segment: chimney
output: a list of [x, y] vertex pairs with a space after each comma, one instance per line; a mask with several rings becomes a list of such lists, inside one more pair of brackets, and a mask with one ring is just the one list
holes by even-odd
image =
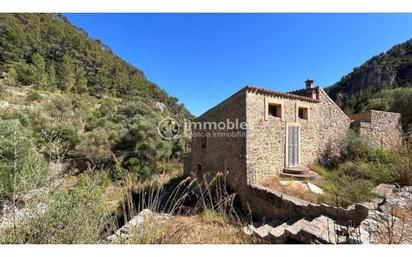
[[306, 87], [306, 89], [310, 89], [313, 88], [313, 83], [314, 81], [309, 79], [305, 81]]

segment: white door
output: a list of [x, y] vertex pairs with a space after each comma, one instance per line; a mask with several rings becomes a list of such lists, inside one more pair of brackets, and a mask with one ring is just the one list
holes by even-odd
[[288, 152], [288, 167], [298, 166], [299, 164], [299, 126], [290, 125], [289, 127], [288, 125], [288, 148], [287, 146]]

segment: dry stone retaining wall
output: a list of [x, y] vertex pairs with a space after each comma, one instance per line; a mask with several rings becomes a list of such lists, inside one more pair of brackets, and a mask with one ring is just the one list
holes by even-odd
[[368, 216], [369, 209], [360, 204], [356, 204], [350, 208], [347, 209], [339, 207], [335, 207], [324, 204], [316, 204], [275, 191], [259, 185], [254, 184], [249, 186], [244, 190], [244, 194], [239, 195], [243, 204], [252, 210], [252, 214], [267, 221], [274, 220], [283, 220], [281, 221], [297, 220], [303, 218], [307, 218], [311, 219], [323, 215], [333, 219], [338, 222], [345, 222], [350, 221], [357, 225]]

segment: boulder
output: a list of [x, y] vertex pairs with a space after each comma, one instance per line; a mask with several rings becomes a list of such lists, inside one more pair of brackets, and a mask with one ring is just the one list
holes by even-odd
[[318, 194], [324, 194], [324, 193], [323, 189], [322, 189], [315, 185], [309, 182], [307, 184], [308, 189], [312, 192]]
[[396, 186], [391, 184], [387, 184], [381, 183], [383, 184], [380, 184], [371, 191], [376, 194], [378, 196], [382, 198], [386, 197], [389, 194], [393, 193], [393, 192], [396, 187]]
[[137, 215], [132, 218], [132, 219], [119, 229], [112, 235], [108, 237], [107, 238], [107, 242], [110, 243], [116, 243], [123, 240], [127, 240], [130, 236], [132, 231], [135, 231], [141, 229], [144, 222], [149, 220], [151, 222], [162, 224], [171, 217], [170, 216], [169, 214], [155, 213], [148, 209], [144, 209]]

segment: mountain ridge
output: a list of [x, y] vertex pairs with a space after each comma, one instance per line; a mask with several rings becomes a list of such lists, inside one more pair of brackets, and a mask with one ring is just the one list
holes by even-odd
[[398, 112], [402, 114], [402, 122], [404, 131], [412, 135], [412, 98], [412, 39], [394, 46], [388, 50], [373, 57], [361, 65], [353, 69], [353, 71], [342, 77], [341, 80], [329, 87], [324, 89], [329, 95], [345, 113], [350, 114], [373, 109], [385, 111]]
[[0, 111], [0, 119], [6, 120], [17, 119], [33, 138], [40, 149], [45, 149], [46, 157], [48, 153], [46, 138], [59, 139], [66, 149], [61, 159], [66, 162], [73, 160], [81, 160], [76, 163], [71, 163], [70, 167], [82, 171], [93, 166], [113, 170], [113, 176], [120, 172], [132, 172], [140, 176], [148, 176], [157, 171], [156, 163], [178, 159], [190, 148], [190, 139], [183, 137], [165, 141], [158, 133], [158, 123], [165, 118], [172, 118], [180, 122], [193, 118], [192, 114], [174, 97], [146, 78], [144, 73], [113, 53], [110, 47], [97, 39], [93, 39], [81, 28], [74, 26], [63, 14], [40, 14], [20, 13], [18, 14], [0, 14], [0, 98], [3, 105]]

